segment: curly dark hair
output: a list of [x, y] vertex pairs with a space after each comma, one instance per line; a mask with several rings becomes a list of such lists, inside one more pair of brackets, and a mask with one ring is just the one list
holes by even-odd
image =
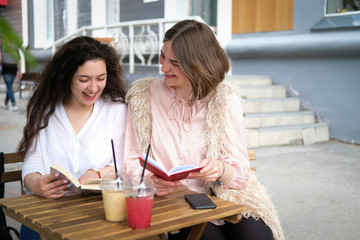
[[33, 143], [34, 139], [39, 133], [40, 130], [47, 127], [49, 119], [54, 112], [57, 104], [65, 99], [69, 99], [71, 95], [71, 84], [73, 76], [79, 67], [83, 65], [86, 61], [96, 59], [101, 59], [105, 61], [107, 74], [107, 80], [106, 85], [102, 93], [101, 97], [107, 101], [120, 102], [124, 102], [126, 91], [126, 87], [122, 68], [120, 64], [120, 60], [118, 55], [114, 48], [106, 44], [100, 42], [91, 37], [85, 36], [80, 36], [69, 41], [59, 48], [53, 56], [47, 63], [44, 70], [41, 74], [38, 84], [27, 105], [27, 121], [23, 131], [23, 137], [18, 148], [18, 152], [24, 156]]

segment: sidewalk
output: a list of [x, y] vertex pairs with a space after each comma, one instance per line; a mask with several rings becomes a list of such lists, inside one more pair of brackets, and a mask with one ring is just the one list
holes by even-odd
[[359, 239], [360, 231], [358, 224], [360, 213], [360, 146], [345, 144], [335, 141], [330, 141], [306, 146], [291, 146], [269, 147], [257, 149], [257, 156], [256, 165], [258, 178], [267, 188], [278, 211], [286, 239], [291, 240], [298, 240], [347, 239]]
[[[24, 91], [23, 98], [21, 99], [19, 98], [19, 94], [17, 91], [15, 94], [17, 105], [19, 109], [15, 112], [8, 111], [0, 107], [0, 151], [7, 153], [8, 152], [13, 152], [15, 151], [20, 140], [21, 140], [23, 128], [26, 122], [26, 106], [28, 99], [29, 91]], [[0, 105], [4, 101], [5, 97], [5, 93], [0, 93]]]
[[[256, 149], [257, 160], [251, 164], [257, 168], [257, 177], [267, 188], [272, 198], [280, 217], [286, 240], [342, 239], [351, 240], [359, 239], [360, 231], [357, 221], [360, 217], [360, 146], [341, 143], [336, 140], [307, 146], [298, 145], [292, 146], [281, 146], [260, 148]], [[19, 110], [18, 112], [10, 112], [0, 108], [0, 151], [7, 152], [14, 152], [22, 135], [22, 128], [25, 123], [25, 110], [28, 98], [28, 92], [25, 92], [23, 99], [19, 99], [17, 92], [16, 94]], [[20, 195], [19, 183], [10, 183], [6, 189], [6, 197]], [[5, 95], [0, 93], [0, 101], [3, 101]], [[13, 226], [20, 226], [12, 221], [8, 222]]]

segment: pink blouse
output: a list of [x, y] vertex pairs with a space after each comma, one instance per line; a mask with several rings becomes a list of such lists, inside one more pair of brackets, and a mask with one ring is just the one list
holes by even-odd
[[[207, 109], [203, 100], [197, 100], [193, 106], [189, 107], [186, 102], [189, 100], [178, 98], [175, 94], [175, 90], [166, 86], [161, 78], [153, 82], [151, 86], [152, 133], [151, 140], [151, 146], [154, 158], [164, 166], [168, 170], [176, 166], [194, 164], [198, 165], [206, 156], [207, 148], [205, 132], [205, 124]], [[248, 155], [244, 137], [244, 128], [243, 113], [241, 101], [235, 94], [230, 94], [227, 98], [227, 111], [228, 117], [226, 123], [226, 130], [227, 134], [225, 146], [227, 154], [221, 156], [221, 160], [231, 165], [235, 169], [233, 179], [224, 187], [229, 188], [240, 189], [245, 186], [246, 182], [249, 178], [250, 172]], [[125, 139], [124, 156], [122, 169], [126, 177], [141, 173], [142, 169], [137, 158], [143, 154], [140, 150], [137, 143], [137, 136], [135, 130], [132, 125], [132, 110], [129, 106], [127, 117], [127, 127]], [[191, 179], [180, 180], [185, 188], [198, 192], [206, 192], [203, 181]]]

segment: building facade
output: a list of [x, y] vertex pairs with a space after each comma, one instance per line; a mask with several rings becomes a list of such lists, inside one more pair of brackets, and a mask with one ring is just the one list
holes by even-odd
[[360, 103], [360, 96], [358, 92], [360, 88], [360, 42], [360, 3], [356, 0], [347, 1], [327, 0], [316, 1], [308, 0], [293, 0], [293, 26], [290, 30], [233, 34], [231, 40], [226, 47], [228, 53], [233, 63], [233, 74], [246, 75], [270, 75], [276, 84], [284, 84], [297, 91], [292, 93], [298, 95], [302, 101], [304, 108], [313, 109], [319, 118], [329, 123], [330, 129], [330, 137], [345, 141], [360, 144], [360, 108], [356, 106]]
[[[222, 45], [226, 50], [232, 62], [231, 75], [263, 75], [270, 76], [274, 83], [288, 86], [289, 93], [301, 97], [303, 108], [315, 110], [318, 118], [328, 122], [330, 126], [330, 137], [348, 142], [360, 144], [360, 110], [357, 106], [360, 102], [360, 96], [357, 92], [360, 88], [360, 11], [360, 6], [358, 0], [212, 0], [40, 0], [9, 0], [7, 6], [1, 8], [1, 13], [14, 27], [22, 37], [25, 44], [42, 64], [51, 54], [51, 45], [87, 26], [109, 26], [113, 24], [155, 19], [179, 19], [191, 16], [199, 16], [213, 29]], [[104, 38], [109, 34], [109, 30], [101, 28], [91, 33]], [[146, 69], [158, 74], [158, 67]], [[156, 27], [151, 30], [156, 34], [161, 30]], [[142, 72], [143, 68], [135, 68], [136, 73]], [[30, 71], [41, 71], [41, 63], [39, 69], [30, 69]], [[135, 34], [142, 30], [135, 28]], [[153, 62], [157, 62], [155, 56]]]

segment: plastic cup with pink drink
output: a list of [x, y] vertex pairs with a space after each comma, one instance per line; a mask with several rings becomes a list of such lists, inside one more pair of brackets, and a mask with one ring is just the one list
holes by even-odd
[[140, 181], [140, 177], [132, 177], [126, 182], [124, 190], [126, 201], [127, 217], [130, 228], [135, 229], [142, 229], [150, 227], [151, 223], [152, 210], [153, 206], [154, 195], [156, 191], [153, 182], [148, 178], [144, 178], [143, 183], [139, 185]]

